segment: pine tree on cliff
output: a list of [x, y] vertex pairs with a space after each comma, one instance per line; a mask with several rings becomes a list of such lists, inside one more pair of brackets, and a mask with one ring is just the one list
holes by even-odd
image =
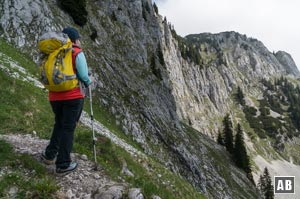
[[269, 172], [267, 168], [268, 167], [265, 167], [263, 175], [260, 175], [259, 181], [257, 186], [262, 195], [263, 198], [266, 199], [274, 199], [274, 190]]
[[162, 47], [160, 43], [158, 43], [157, 50], [157, 54], [159, 59], [159, 63], [163, 66], [165, 66], [165, 63], [163, 54]]
[[154, 1], [153, 7], [156, 14], [158, 14], [159, 13], [158, 8], [155, 2]]
[[243, 106], [245, 105], [245, 103], [244, 94], [242, 90], [238, 85], [236, 96], [237, 101]]
[[219, 144], [223, 146], [224, 146], [224, 139], [222, 135], [221, 131], [218, 132], [217, 143]]
[[240, 124], [238, 122], [237, 128], [237, 132], [235, 137], [234, 154], [234, 159], [235, 161], [237, 166], [242, 169], [247, 173], [247, 177], [254, 183], [250, 161], [249, 156], [248, 156], [244, 141], [243, 132], [243, 131]]
[[223, 127], [224, 143], [226, 148], [229, 153], [233, 154], [233, 148], [234, 150], [233, 143], [233, 132], [232, 128], [233, 128], [232, 122], [228, 113], [224, 118], [223, 121]]

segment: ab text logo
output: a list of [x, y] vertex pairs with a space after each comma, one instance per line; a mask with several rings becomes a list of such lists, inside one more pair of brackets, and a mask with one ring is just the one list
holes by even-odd
[[274, 179], [274, 193], [277, 194], [294, 194], [295, 192], [295, 176], [275, 176]]

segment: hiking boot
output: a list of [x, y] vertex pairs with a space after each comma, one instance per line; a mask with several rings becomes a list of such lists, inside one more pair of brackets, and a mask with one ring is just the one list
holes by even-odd
[[56, 158], [50, 159], [46, 156], [46, 152], [44, 150], [41, 154], [41, 158], [44, 163], [48, 165], [51, 165], [55, 163]]
[[56, 168], [56, 173], [59, 174], [65, 175], [70, 173], [76, 169], [78, 165], [76, 162], [71, 162], [69, 166], [65, 168]]

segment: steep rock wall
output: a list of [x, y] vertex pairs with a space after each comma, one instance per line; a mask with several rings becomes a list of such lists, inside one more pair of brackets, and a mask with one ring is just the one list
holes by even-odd
[[210, 135], [212, 138], [216, 138], [217, 133], [220, 128], [221, 120], [225, 114], [234, 112], [232, 109], [234, 102], [233, 96], [236, 88], [241, 87], [244, 92], [256, 97], [260, 96], [263, 92], [260, 86], [260, 80], [284, 75], [288, 75], [292, 77], [299, 77], [299, 72], [293, 60], [287, 53], [279, 52], [274, 55], [258, 40], [241, 35], [235, 32], [227, 32], [216, 34], [205, 33], [197, 35], [189, 35], [185, 39], [199, 45], [199, 52], [201, 59], [201, 64], [196, 64], [190, 59], [184, 59], [178, 46], [178, 41], [173, 37], [171, 28], [166, 22], [161, 25], [164, 42], [164, 53], [169, 79], [169, 84], [176, 102], [176, 109], [178, 117], [201, 132]]

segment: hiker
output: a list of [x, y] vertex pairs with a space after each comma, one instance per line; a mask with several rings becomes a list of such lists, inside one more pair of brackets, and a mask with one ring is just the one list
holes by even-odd
[[76, 169], [78, 164], [71, 160], [70, 154], [72, 150], [74, 133], [76, 125], [79, 120], [83, 107], [85, 94], [84, 93], [82, 87], [90, 87], [91, 81], [88, 75], [88, 69], [86, 59], [83, 52], [81, 50], [80, 36], [77, 30], [71, 27], [67, 27], [61, 32], [67, 34], [72, 43], [72, 55], [73, 69], [76, 73], [77, 78], [79, 81], [79, 85], [71, 90], [59, 92], [49, 91], [49, 99], [53, 112], [55, 116], [55, 122], [52, 134], [49, 145], [46, 148], [41, 155], [43, 161], [47, 164], [56, 164], [56, 172], [61, 174], [68, 173]]

